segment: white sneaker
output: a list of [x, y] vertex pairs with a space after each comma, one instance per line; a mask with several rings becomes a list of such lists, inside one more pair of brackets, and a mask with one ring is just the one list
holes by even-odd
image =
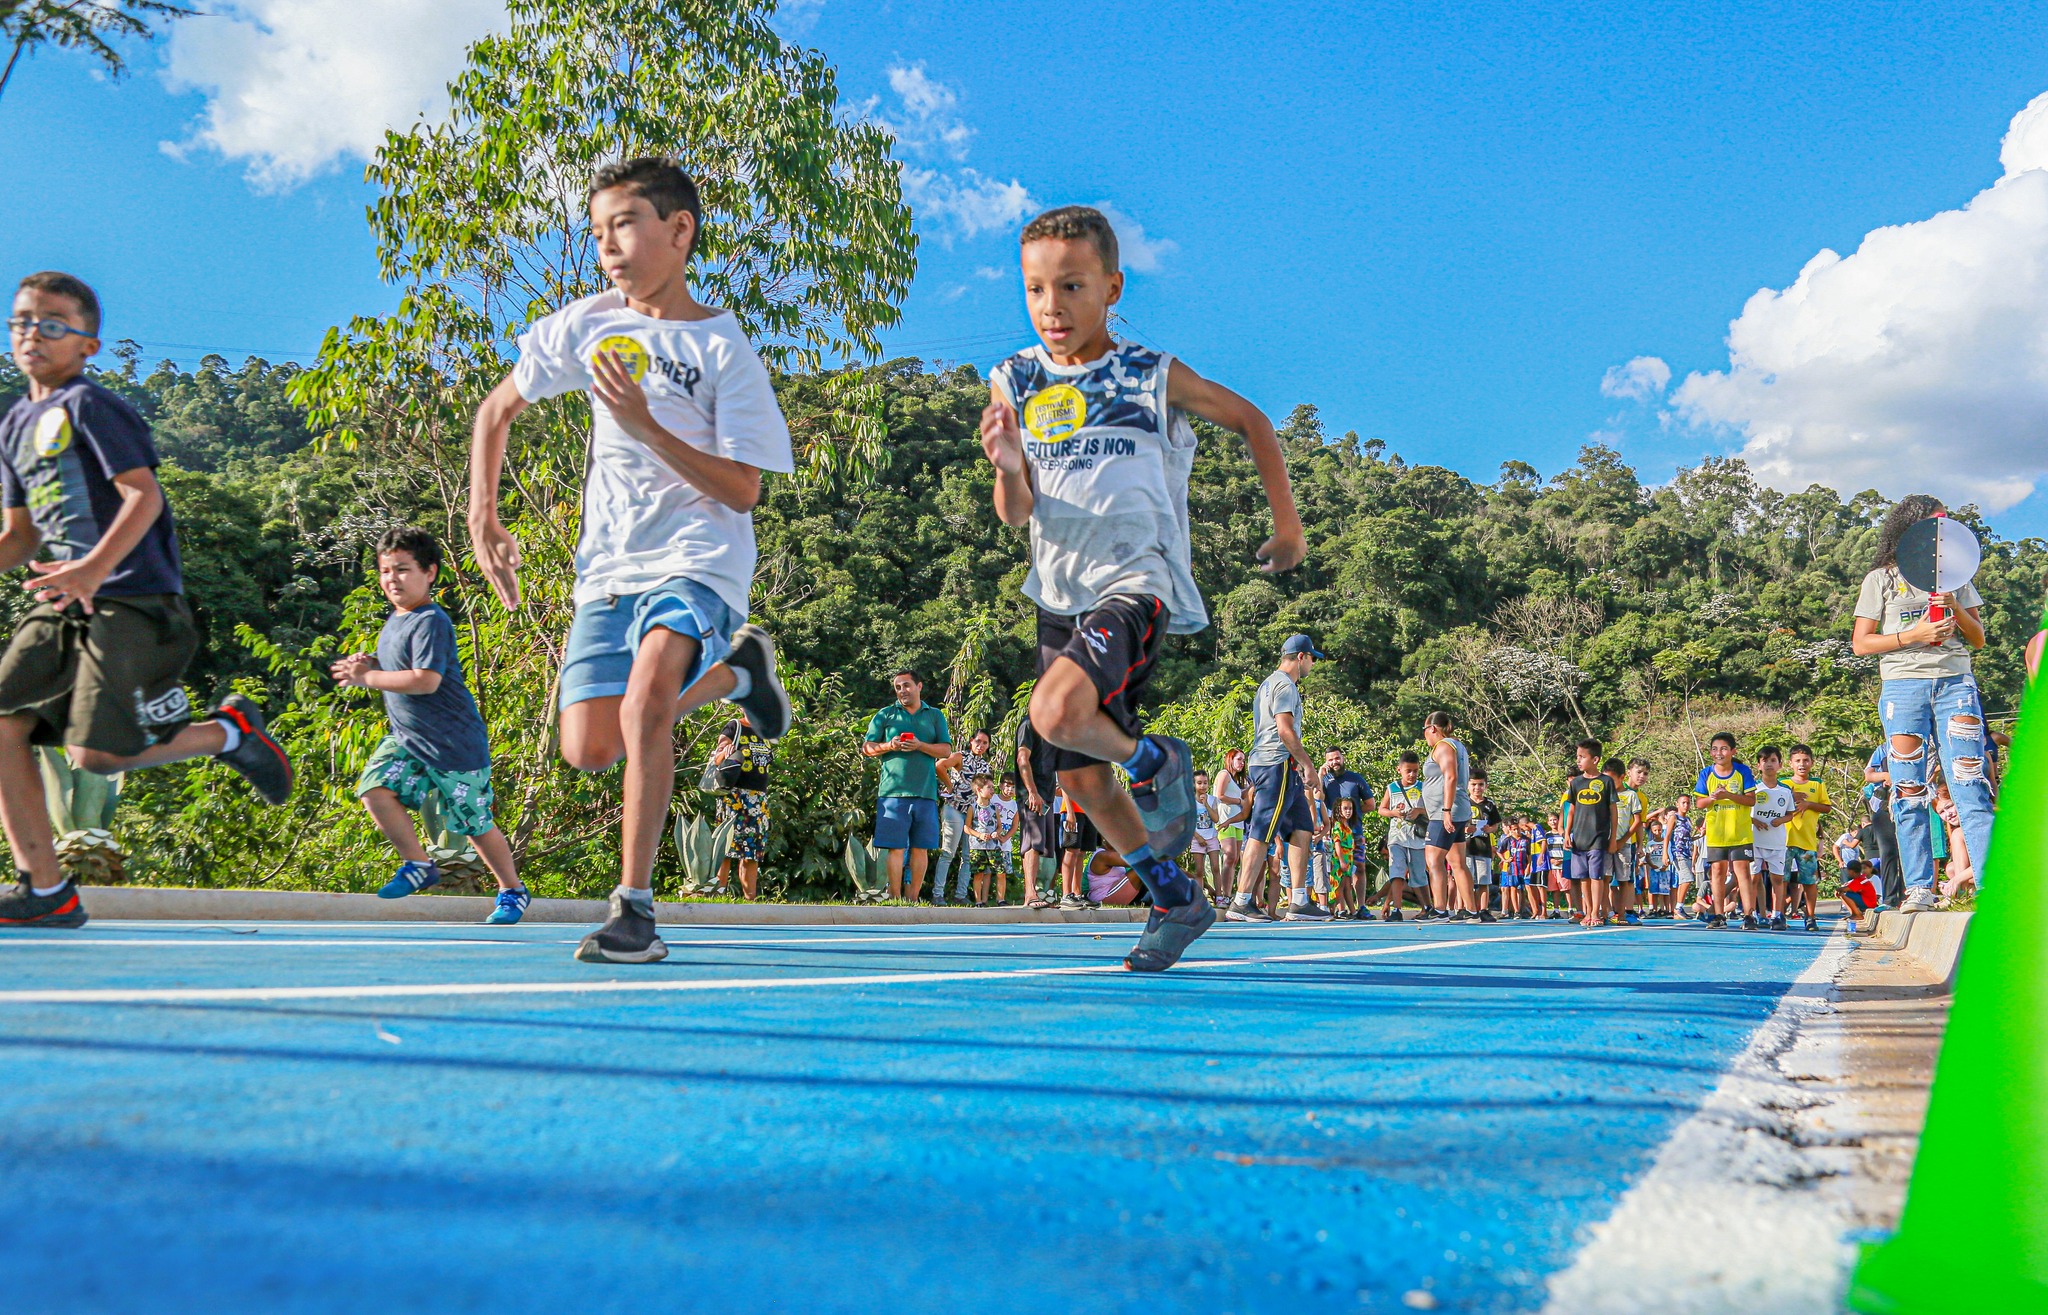
[[1906, 896], [1899, 908], [1900, 913], [1915, 913], [1935, 910], [1937, 897], [1933, 890], [1925, 888], [1913, 888]]

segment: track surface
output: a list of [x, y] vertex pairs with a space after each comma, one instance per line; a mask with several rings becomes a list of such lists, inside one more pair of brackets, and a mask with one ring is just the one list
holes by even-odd
[[1556, 923], [1217, 927], [1177, 971], [1140, 978], [1117, 968], [1136, 926], [669, 929], [670, 959], [649, 969], [593, 969], [568, 958], [579, 929], [550, 926], [94, 923], [80, 932], [9, 933], [0, 942], [0, 1064], [12, 1116], [0, 1123], [0, 1215], [11, 1222], [11, 1311], [543, 1310], [1204, 1312], [1404, 1310], [1404, 1294], [1427, 1290], [1443, 1310], [1534, 1311], [1586, 1225], [1601, 1220], [1822, 946], [1821, 936], [1719, 933], [1687, 925], [1587, 932]]

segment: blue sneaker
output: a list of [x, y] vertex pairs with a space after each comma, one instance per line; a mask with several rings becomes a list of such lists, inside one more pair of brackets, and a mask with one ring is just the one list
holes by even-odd
[[401, 898], [438, 884], [441, 875], [437, 866], [431, 863], [422, 863], [407, 861], [400, 866], [392, 879], [383, 886], [378, 893], [380, 898], [389, 899]]
[[497, 895], [496, 906], [484, 921], [490, 925], [511, 925], [519, 922], [530, 903], [530, 895], [526, 888], [522, 886], [511, 890], [500, 890]]
[[1166, 970], [1178, 962], [1187, 948], [1217, 921], [1217, 913], [1200, 887], [1196, 885], [1192, 903], [1172, 908], [1162, 908], [1155, 905], [1135, 946], [1125, 957], [1124, 966], [1132, 972], [1157, 972]]
[[1633, 911], [1629, 911], [1625, 915], [1623, 920], [1626, 925], [1631, 926], [1638, 926], [1642, 925], [1640, 916]]

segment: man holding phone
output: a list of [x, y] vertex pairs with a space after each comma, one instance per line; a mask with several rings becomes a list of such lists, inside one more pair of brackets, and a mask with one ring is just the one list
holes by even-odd
[[889, 898], [915, 901], [919, 896], [930, 851], [939, 846], [941, 837], [936, 762], [952, 755], [950, 729], [942, 711], [921, 702], [921, 682], [913, 670], [901, 669], [890, 677], [897, 702], [878, 711], [871, 720], [861, 747], [864, 756], [879, 759], [880, 775], [874, 846], [888, 853]]

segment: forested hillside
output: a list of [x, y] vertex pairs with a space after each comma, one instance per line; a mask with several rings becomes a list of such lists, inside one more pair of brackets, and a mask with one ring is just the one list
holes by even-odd
[[[1547, 475], [1513, 460], [1486, 486], [1439, 467], [1409, 465], [1379, 442], [1328, 434], [1307, 404], [1286, 417], [1282, 433], [1312, 551], [1298, 572], [1262, 575], [1252, 554], [1271, 530], [1255, 474], [1235, 436], [1206, 432], [1193, 486], [1197, 573], [1215, 620], [1208, 632], [1174, 640], [1154, 688], [1153, 718], [1211, 751], [1248, 739], [1249, 687], [1269, 669], [1282, 637], [1306, 629], [1333, 655], [1310, 679], [1306, 731], [1312, 750], [1339, 743], [1369, 775], [1384, 774], [1432, 707], [1456, 713], [1508, 801], [1529, 806], [1555, 789], [1569, 740], [1588, 733], [1655, 762], [1657, 791], [1674, 791], [1696, 766], [1694, 743], [1719, 726], [1806, 735], [1848, 786], [1853, 755], [1875, 742], [1874, 674], [1847, 650], [1851, 608], [1886, 502], [1817, 488], [1790, 497], [1757, 488], [1740, 463], [1714, 457], [1651, 489], [1610, 449], [1589, 445], [1572, 468]], [[234, 681], [262, 693], [302, 767], [303, 797], [285, 810], [262, 810], [225, 771], [206, 765], [141, 774], [129, 781], [117, 827], [138, 878], [366, 890], [385, 877], [386, 857], [347, 788], [383, 726], [374, 700], [332, 690], [324, 664], [368, 644], [384, 612], [370, 584], [369, 544], [386, 525], [413, 520], [460, 539], [462, 431], [415, 435], [406, 461], [389, 446], [316, 444], [287, 391], [301, 372], [256, 361], [143, 371], [127, 349], [101, 378], [137, 403], [154, 425], [206, 647], [190, 678], [195, 697], [214, 699]], [[842, 838], [865, 827], [873, 770], [851, 747], [897, 664], [916, 665], [961, 725], [1012, 723], [1016, 692], [1033, 675], [1033, 619], [1020, 597], [1025, 538], [997, 522], [974, 430], [987, 391], [977, 370], [900, 361], [871, 372], [887, 433], [874, 472], [771, 480], [757, 520], [761, 549], [754, 615], [779, 636], [802, 716], [779, 758], [769, 889], [817, 896], [838, 888]], [[533, 613], [508, 618], [464, 564], [443, 588], [497, 747], [501, 817], [538, 892], [600, 894], [614, 879], [617, 773], [585, 779], [556, 763], [548, 722], [556, 636]], [[1980, 580], [1991, 639], [1978, 667], [1992, 711], [2011, 709], [2048, 566], [2048, 544], [1999, 541], [1966, 510], [1988, 547]], [[515, 523], [529, 547], [528, 589], [559, 612], [575, 518], [572, 460], [545, 524]], [[823, 425], [845, 381], [811, 374], [780, 380], [785, 407], [800, 434]], [[576, 429], [584, 403], [566, 398], [523, 422], [516, 443]], [[702, 761], [708, 715], [678, 733], [687, 759]], [[686, 760], [678, 806], [701, 808]], [[0, 402], [19, 392], [19, 378], [2, 368]], [[672, 853], [656, 881], [677, 879]]]

